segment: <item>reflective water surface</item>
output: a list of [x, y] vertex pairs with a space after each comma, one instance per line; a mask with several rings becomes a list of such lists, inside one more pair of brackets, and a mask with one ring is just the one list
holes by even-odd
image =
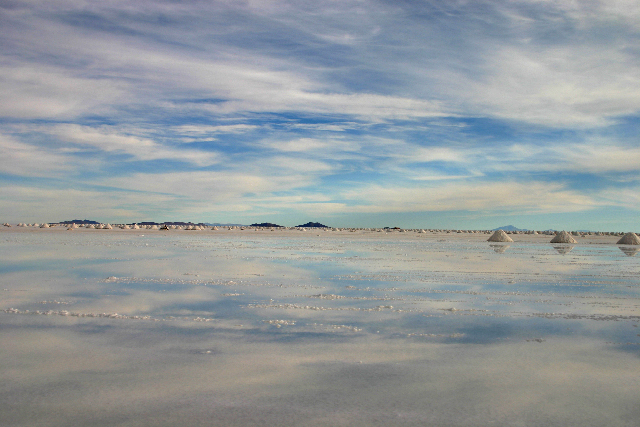
[[97, 426], [245, 426], [250, 425], [311, 426], [559, 426], [635, 426], [640, 418], [640, 285], [638, 252], [632, 247], [598, 244], [554, 245], [532, 241], [498, 244], [456, 236], [355, 236], [310, 232], [265, 233], [113, 232], [1, 232], [0, 241], [0, 426], [90, 425]]

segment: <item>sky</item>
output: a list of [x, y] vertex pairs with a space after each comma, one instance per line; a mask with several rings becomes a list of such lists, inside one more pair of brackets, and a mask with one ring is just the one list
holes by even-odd
[[273, 222], [290, 227], [313, 220], [335, 227], [375, 227], [488, 229], [510, 224], [529, 229], [640, 231], [640, 3], [635, 0], [528, 0], [418, 1], [404, 0], [224, 1], [0, 0], [0, 222], [52, 222], [85, 218], [103, 222], [180, 221], [234, 223]]

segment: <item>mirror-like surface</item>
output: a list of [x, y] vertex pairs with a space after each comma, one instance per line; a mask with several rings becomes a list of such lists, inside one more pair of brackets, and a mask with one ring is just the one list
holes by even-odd
[[594, 242], [554, 246], [541, 237], [504, 244], [488, 243], [485, 235], [306, 231], [233, 231], [207, 232], [134, 230], [4, 231], [0, 234], [0, 426], [90, 425], [94, 426], [255, 425], [304, 426], [550, 426], [635, 426], [640, 418], [640, 303], [639, 258], [634, 248]]

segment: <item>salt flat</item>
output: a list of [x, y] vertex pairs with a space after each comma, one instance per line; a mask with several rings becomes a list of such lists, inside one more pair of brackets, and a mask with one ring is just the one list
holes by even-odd
[[620, 236], [584, 236], [574, 245], [553, 245], [547, 235], [512, 235], [513, 243], [490, 244], [485, 233], [346, 230], [135, 230], [42, 229], [13, 227], [0, 229], [0, 426], [93, 425], [97, 426], [250, 425], [309, 426], [515, 426], [635, 426], [640, 415], [637, 396], [640, 391], [640, 304], [639, 257], [634, 247], [615, 245]]

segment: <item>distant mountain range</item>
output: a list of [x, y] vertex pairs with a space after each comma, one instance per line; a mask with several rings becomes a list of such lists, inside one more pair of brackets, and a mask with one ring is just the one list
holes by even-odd
[[521, 229], [516, 227], [512, 225], [506, 225], [508, 226], [503, 226], [493, 229], [492, 231], [502, 230], [505, 231], [530, 231], [527, 229]]
[[[183, 226], [188, 225], [215, 226], [246, 226], [243, 224], [235, 224], [227, 223], [229, 224], [217, 223], [194, 223], [190, 222], [170, 221], [161, 222], [145, 221], [139, 222], [132, 222], [127, 224], [150, 225], [179, 225]], [[58, 224], [101, 224], [97, 221], [89, 220], [86, 219], [82, 220], [76, 219], [74, 220], [70, 220], [58, 222]]]
[[[244, 224], [230, 223], [200, 223], [196, 224], [189, 222], [177, 222], [173, 221], [161, 222], [153, 222], [147, 221], [145, 222], [137, 222], [137, 224], [144, 225], [164, 225], [162, 224], [171, 225], [193, 225], [216, 226], [222, 227], [235, 226], [248, 226]], [[60, 224], [99, 224], [99, 222], [86, 219], [82, 220], [76, 219], [77, 220], [61, 221]], [[506, 225], [493, 229], [492, 231], [502, 230], [507, 231], [530, 231], [527, 229], [522, 229], [512, 225]], [[308, 222], [308, 223], [296, 226], [303, 228], [328, 228], [328, 226], [317, 222]], [[274, 228], [283, 226], [277, 224], [265, 222], [260, 224], [256, 223], [250, 225], [256, 227], [270, 227]]]
[[96, 221], [95, 221], [84, 219], [85, 220], [74, 219], [76, 220], [64, 221], [59, 222], [59, 224], [100, 224]]
[[308, 223], [300, 225], [296, 226], [298, 227], [311, 228], [328, 228], [327, 226], [317, 222], [308, 222]]

